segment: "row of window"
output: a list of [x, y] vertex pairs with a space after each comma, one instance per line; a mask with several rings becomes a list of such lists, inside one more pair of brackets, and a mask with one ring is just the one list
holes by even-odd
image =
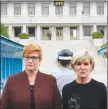
[[[49, 27], [42, 27], [41, 30], [42, 38], [40, 39], [44, 40], [47, 39], [51, 39], [52, 34], [53, 33], [49, 34], [51, 31]], [[59, 40], [63, 40], [63, 27], [56, 27], [56, 39]], [[77, 38], [78, 27], [70, 27], [70, 40], [74, 38]], [[91, 26], [83, 26], [83, 35], [86, 36], [91, 36], [91, 30], [92, 30]], [[28, 31], [29, 37], [35, 37], [36, 31], [36, 27], [27, 27]], [[18, 37], [21, 32], [22, 28], [23, 27], [14, 27], [14, 37]], [[104, 30], [105, 32], [104, 27], [105, 26], [97, 26], [97, 31], [99, 31], [103, 33], [104, 35]]]
[[[77, 3], [69, 3], [69, 14], [72, 15], [76, 15], [77, 13], [76, 9], [77, 11]], [[21, 3], [14, 3], [14, 15], [21, 15], [21, 12], [22, 8]], [[35, 3], [29, 3], [27, 4], [28, 10], [28, 15], [35, 15], [35, 10], [36, 6], [35, 8]], [[42, 3], [41, 6], [42, 11], [42, 15], [49, 15], [49, 3]], [[96, 3], [97, 10], [97, 14], [102, 15], [104, 14], [104, 2], [100, 3]], [[90, 14], [90, 3], [83, 3], [83, 9], [82, 14]], [[1, 6], [1, 15], [7, 15], [7, 8], [8, 4], [6, 3], [2, 3]], [[63, 6], [55, 6], [55, 15], [63, 15]]]

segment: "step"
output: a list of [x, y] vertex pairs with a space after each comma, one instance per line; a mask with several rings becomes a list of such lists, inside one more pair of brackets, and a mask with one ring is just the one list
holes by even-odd
[[[103, 67], [105, 66], [105, 62], [102, 60], [101, 55], [100, 57], [97, 53], [96, 47], [95, 49], [92, 42], [92, 40], [76, 40], [62, 41], [64, 40], [55, 41], [49, 40], [51, 41], [46, 41], [40, 40], [40, 41], [29, 39], [31, 40], [25, 39], [27, 40], [20, 40], [21, 45], [22, 44], [26, 44], [24, 45], [32, 43], [35, 44], [37, 43], [38, 44], [42, 47], [43, 53], [43, 61], [42, 65], [44, 63], [45, 65], [45, 62], [49, 62], [52, 63], [53, 67], [54, 65], [54, 61], [56, 61], [57, 56], [58, 52], [62, 49], [67, 48], [73, 51], [73, 53], [78, 52], [84, 50], [88, 50], [86, 51], [90, 50], [89, 51], [94, 58], [96, 62], [96, 66], [99, 67]], [[50, 57], [49, 55], [50, 53]]]
[[99, 56], [96, 49], [93, 45], [93, 44], [92, 40], [76, 40], [62, 41], [64, 40], [60, 41], [51, 41], [53, 40], [47, 41], [41, 41], [43, 40], [39, 41], [30, 39], [25, 39], [27, 40], [19, 40], [19, 43], [24, 44], [24, 45], [32, 43], [33, 44], [39, 44], [42, 48], [43, 53], [42, 62], [40, 66], [39, 66], [40, 71], [44, 72], [45, 73], [51, 74], [52, 73], [57, 69], [59, 68], [59, 63], [58, 65], [57, 58], [58, 52], [62, 49], [66, 48], [72, 50], [73, 52], [73, 53], [81, 51], [89, 51], [90, 53], [93, 57], [95, 61], [95, 67], [93, 73], [92, 71], [93, 78], [99, 80], [100, 82], [104, 82], [105, 84], [107, 83], [106, 80], [107, 80], [106, 78], [107, 72], [105, 63], [101, 56]]

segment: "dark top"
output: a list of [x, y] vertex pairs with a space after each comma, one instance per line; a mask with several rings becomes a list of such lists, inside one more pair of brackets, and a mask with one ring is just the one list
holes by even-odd
[[30, 102], [30, 109], [35, 109], [35, 105], [34, 92], [34, 85], [30, 85], [30, 91], [31, 95]]
[[64, 86], [62, 93], [63, 93], [63, 105], [64, 109], [107, 109], [107, 92], [104, 84], [93, 79], [91, 79], [91, 81], [89, 83], [85, 84], [80, 84], [75, 81], [77, 80], [75, 80], [72, 82]]

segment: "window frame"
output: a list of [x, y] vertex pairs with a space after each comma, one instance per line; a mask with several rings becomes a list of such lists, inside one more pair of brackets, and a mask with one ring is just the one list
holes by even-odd
[[[35, 14], [35, 3], [29, 3], [27, 4], [28, 12], [28, 16], [34, 16]], [[31, 5], [33, 6], [30, 6]], [[30, 13], [30, 11], [31, 11], [31, 12]], [[32, 13], [32, 14], [31, 15], [31, 13]]]
[[[77, 13], [77, 4], [73, 2], [70, 2], [69, 5], [69, 15], [76, 15]], [[73, 13], [71, 13], [71, 9], [74, 9], [76, 11]], [[75, 4], [72, 6], [70, 5]], [[72, 10], [72, 12], [73, 12], [73, 11]]]
[[[35, 28], [36, 27], [30, 26], [29, 26], [28, 29], [28, 33], [29, 37], [35, 37], [35, 31], [36, 33]], [[30, 29], [34, 29], [31, 34]]]
[[56, 40], [63, 40], [63, 33], [64, 35], [63, 27], [56, 27]]
[[[1, 14], [2, 16], [6, 16], [7, 15], [7, 6], [9, 5], [7, 3], [1, 3]], [[2, 8], [3, 8], [3, 10], [6, 10], [4, 12], [2, 11]], [[5, 7], [3, 5], [7, 5]], [[6, 13], [4, 14], [4, 12]], [[3, 13], [2, 12], [3, 12]]]
[[[104, 15], [104, 3], [102, 2], [98, 2], [96, 3], [97, 15]], [[102, 9], [100, 9], [101, 6]], [[99, 10], [98, 11], [98, 9], [99, 9]], [[100, 11], [101, 10], [103, 11]], [[101, 12], [101, 13], [100, 14], [100, 12]]]
[[[56, 16], [63, 16], [63, 6], [55, 6], [55, 14]], [[60, 11], [58, 12], [58, 11]], [[59, 14], [58, 14], [59, 13]]]
[[[100, 31], [104, 35], [105, 32], [105, 26], [104, 25], [97, 25], [97, 31]], [[102, 29], [100, 30], [100, 29], [98, 29], [99, 27], [102, 28]], [[103, 29], [103, 30], [102, 29]], [[102, 30], [102, 31], [101, 30]], [[102, 32], [103, 31], [103, 32]]]
[[[45, 2], [47, 3], [41, 3], [41, 14], [44, 16], [48, 16], [49, 14], [49, 3]], [[44, 13], [45, 9], [47, 9], [47, 13]], [[43, 7], [43, 5], [44, 5], [44, 6]], [[48, 6], [45, 6], [46, 5]]]
[[[84, 3], [83, 1], [83, 13], [81, 14], [86, 15], [90, 15], [90, 4], [89, 2]], [[88, 8], [88, 12], [86, 13], [85, 14], [85, 10], [87, 10]], [[84, 5], [88, 5], [89, 7], [85, 6], [84, 8]]]
[[[14, 2], [14, 15], [16, 16], [20, 16], [21, 14], [21, 3], [15, 3]], [[19, 4], [19, 7], [16, 7], [15, 5], [18, 5]]]
[[[83, 36], [85, 37], [87, 37], [85, 36], [90, 37], [92, 32], [91, 33], [92, 29], [92, 26], [90, 25], [84, 25], [83, 28]], [[90, 35], [86, 35], [84, 34], [88, 34], [84, 32], [88, 32], [86, 31], [91, 30], [89, 31], [90, 33], [91, 34], [88, 33]], [[87, 27], [90, 27], [88, 30], [84, 30], [85, 27], [87, 29]]]
[[22, 32], [22, 26], [17, 26], [19, 27], [15, 26], [14, 28], [14, 37], [18, 38], [16, 37], [20, 37], [18, 36], [19, 35], [15, 36], [16, 34], [15, 33], [15, 28], [19, 28], [21, 32], [19, 34]]

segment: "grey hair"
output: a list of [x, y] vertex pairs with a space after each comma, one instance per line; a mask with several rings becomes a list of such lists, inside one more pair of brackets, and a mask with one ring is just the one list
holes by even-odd
[[92, 66], [92, 70], [94, 70], [95, 64], [93, 57], [90, 55], [88, 51], [82, 51], [84, 52], [80, 51], [82, 52], [78, 52], [74, 54], [71, 64], [71, 65], [74, 70], [74, 64], [75, 66], [77, 62], [84, 62], [85, 60], [89, 60], [89, 61]]

